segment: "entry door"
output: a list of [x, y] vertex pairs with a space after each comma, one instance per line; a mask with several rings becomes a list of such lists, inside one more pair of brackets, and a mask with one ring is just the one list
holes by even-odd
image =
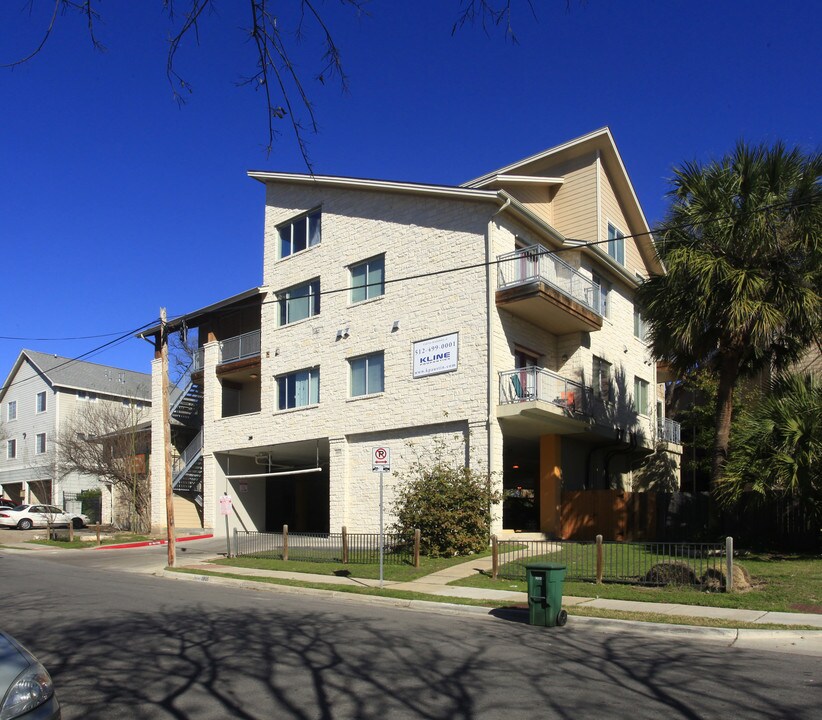
[[519, 273], [519, 280], [523, 282], [531, 280], [536, 280], [539, 276], [539, 260], [540, 246], [526, 243], [518, 238], [516, 241], [516, 248], [521, 251], [518, 271]]
[[520, 383], [527, 398], [531, 399], [537, 397], [537, 376], [538, 358], [536, 355], [520, 349], [515, 350], [515, 368], [519, 370]]

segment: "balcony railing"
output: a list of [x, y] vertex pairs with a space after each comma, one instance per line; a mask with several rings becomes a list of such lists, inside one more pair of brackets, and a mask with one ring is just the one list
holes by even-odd
[[195, 351], [193, 355], [192, 362], [189, 372], [192, 373], [200, 371], [204, 369], [204, 349], [201, 347]]
[[588, 400], [591, 396], [591, 388], [542, 368], [528, 367], [499, 373], [499, 390], [500, 404], [518, 403], [538, 400], [556, 405], [573, 413], [587, 413]]
[[553, 254], [549, 254], [548, 249], [541, 246], [535, 246], [521, 249], [498, 257], [498, 285], [500, 289], [541, 281], [553, 287], [568, 297], [585, 306], [597, 314], [601, 316], [600, 287]]
[[659, 441], [675, 444], [681, 444], [680, 424], [678, 422], [665, 418], [660, 418], [657, 423], [657, 435]]
[[260, 355], [261, 347], [261, 330], [257, 330], [237, 336], [236, 336], [220, 342], [220, 363], [226, 363]]

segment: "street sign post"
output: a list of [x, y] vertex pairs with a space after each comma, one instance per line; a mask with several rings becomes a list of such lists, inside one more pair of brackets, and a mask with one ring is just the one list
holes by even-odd
[[383, 588], [384, 578], [384, 491], [384, 486], [383, 481], [384, 473], [389, 472], [391, 467], [390, 456], [390, 448], [383, 446], [372, 448], [372, 471], [379, 473], [380, 480], [379, 505], [380, 540], [379, 559], [379, 574], [380, 588]]
[[227, 557], [231, 557], [230, 539], [229, 532], [229, 516], [232, 512], [233, 504], [231, 496], [224, 492], [224, 495], [219, 498], [219, 503], [221, 515], [223, 515], [225, 519], [225, 525], [227, 548]]

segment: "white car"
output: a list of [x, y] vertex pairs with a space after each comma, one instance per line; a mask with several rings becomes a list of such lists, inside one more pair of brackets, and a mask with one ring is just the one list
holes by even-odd
[[25, 531], [34, 527], [65, 526], [71, 524], [76, 528], [82, 528], [90, 523], [90, 518], [84, 514], [76, 513], [68, 513], [56, 506], [50, 505], [20, 505], [12, 509], [6, 508], [0, 509], [0, 527], [17, 528]]

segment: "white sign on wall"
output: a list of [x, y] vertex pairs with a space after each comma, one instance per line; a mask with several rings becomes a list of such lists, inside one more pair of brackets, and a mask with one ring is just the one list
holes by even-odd
[[413, 377], [418, 378], [457, 370], [458, 362], [458, 332], [447, 335], [441, 336], [413, 343]]

